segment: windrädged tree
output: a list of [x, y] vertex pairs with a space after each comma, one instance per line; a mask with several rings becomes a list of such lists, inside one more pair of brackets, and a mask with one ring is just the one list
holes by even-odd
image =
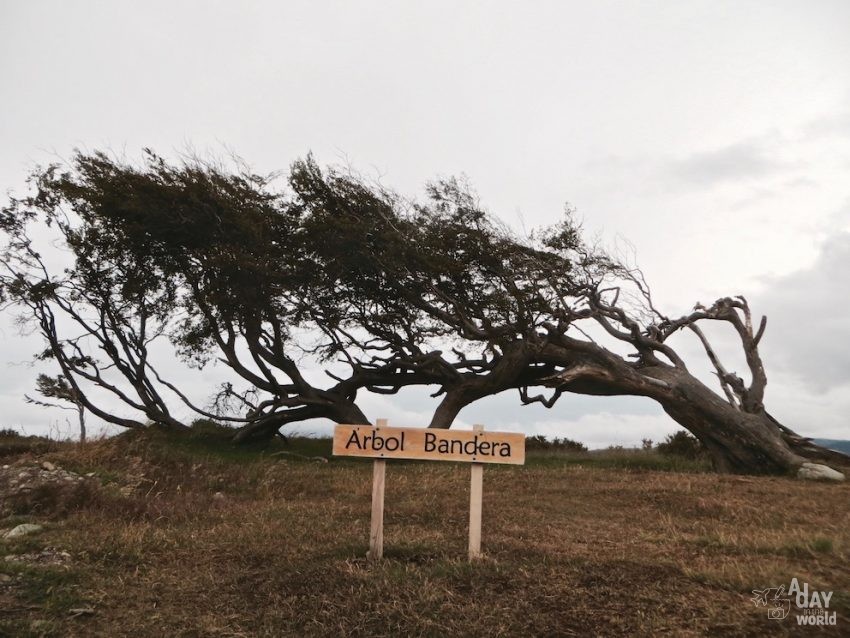
[[[329, 277], [325, 272], [313, 291], [325, 289], [337, 311], [336, 322], [367, 337], [347, 340], [349, 345], [385, 352], [371, 361], [371, 365], [421, 352], [434, 367], [455, 371], [439, 386], [443, 396], [430, 427], [450, 427], [463, 406], [508, 389], [518, 389], [523, 403], [539, 402], [550, 408], [566, 392], [596, 395], [638, 395], [656, 400], [670, 416], [704, 442], [718, 471], [745, 473], [797, 473], [810, 461], [847, 464], [847, 456], [820, 447], [776, 421], [764, 407], [766, 376], [758, 348], [767, 324], [764, 317], [754, 329], [750, 308], [743, 297], [720, 299], [708, 308], [698, 305], [692, 314], [671, 319], [656, 308], [642, 274], [584, 243], [571, 217], [528, 241], [521, 241], [494, 223], [462, 183], [452, 180], [431, 185], [429, 205], [410, 204], [353, 176], [333, 171], [324, 174], [310, 161], [294, 165], [292, 182], [300, 201], [327, 230], [320, 247], [329, 261], [335, 255], [345, 264]], [[729, 323], [738, 336], [750, 374], [750, 383], [725, 369], [700, 326], [709, 321]], [[700, 340], [717, 376], [723, 395], [714, 392], [692, 373], [681, 356], [667, 343], [670, 337], [686, 328]], [[455, 363], [448, 362], [433, 341], [458, 341]], [[840, 477], [826, 468], [804, 467], [803, 474]], [[532, 385], [554, 388], [551, 397], [530, 394]], [[479, 350], [474, 362], [464, 355], [473, 347]]]
[[110, 397], [113, 406], [117, 403], [152, 422], [171, 428], [185, 427], [172, 416], [161, 394], [163, 388], [150, 359], [150, 346], [167, 333], [175, 291], [156, 277], [156, 268], [128, 252], [93, 219], [85, 199], [77, 190], [61, 197], [53, 186], [61, 178], [53, 166], [31, 176], [35, 193], [25, 198], [12, 200], [0, 213], [0, 229], [6, 241], [0, 252], [0, 307], [17, 310], [20, 324], [41, 334], [45, 347], [35, 358], [55, 360], [61, 372], [52, 388], [39, 382], [41, 391], [58, 392], [78, 407], [110, 423], [131, 429], [145, 426], [143, 421], [102, 408], [103, 397]]
[[[3, 228], [12, 239], [4, 255], [4, 293], [44, 325], [44, 304], [85, 320], [91, 315], [74, 310], [80, 298], [101, 318], [86, 330], [142, 399], [131, 401], [153, 420], [172, 419], [154, 386], [166, 387], [198, 413], [239, 424], [238, 439], [272, 435], [288, 423], [321, 416], [341, 423], [368, 421], [356, 402], [359, 391], [393, 393], [409, 385], [431, 385], [441, 397], [430, 426], [449, 428], [461, 410], [474, 401], [513, 388], [524, 402], [552, 406], [566, 393], [644, 396], [659, 402], [667, 413], [705, 443], [719, 472], [790, 473], [813, 461], [844, 464], [846, 457], [817, 446], [778, 423], [764, 408], [766, 377], [758, 349], [766, 321], [755, 326], [744, 298], [725, 298], [675, 319], [659, 312], [640, 273], [585, 243], [572, 217], [528, 239], [517, 238], [494, 221], [461, 181], [447, 180], [430, 185], [424, 202], [410, 202], [347, 171], [322, 170], [309, 158], [292, 166], [288, 193], [273, 192], [270, 179], [194, 160], [173, 167], [152, 153], [138, 168], [97, 153], [76, 156], [68, 168], [52, 167], [36, 175], [38, 194], [4, 208]], [[183, 355], [201, 364], [216, 355], [248, 386], [241, 391], [226, 383], [216, 403], [241, 408], [241, 416], [197, 408], [177, 386], [162, 379], [147, 359], [145, 325], [154, 316], [157, 336], [167, 334]], [[21, 230], [41, 217], [60, 225], [78, 265], [56, 279]], [[726, 370], [700, 327], [708, 321], [728, 323], [739, 338], [749, 370], [749, 382]], [[694, 333], [714, 368], [722, 394], [713, 391], [692, 373], [669, 339], [683, 329]], [[99, 383], [77, 341], [56, 338], [50, 346], [66, 378]], [[307, 380], [302, 360], [340, 361], [348, 372], [328, 371], [335, 383], [325, 388]], [[552, 388], [549, 398], [533, 392], [534, 388]]]
[[[154, 423], [180, 429], [162, 395], [167, 392], [197, 414], [240, 425], [237, 440], [271, 435], [289, 423], [320, 417], [340, 422], [368, 423], [355, 401], [358, 390], [393, 391], [410, 384], [427, 382], [432, 378], [390, 363], [370, 369], [354, 366], [347, 379], [336, 375], [330, 388], [309, 381], [300, 362], [306, 355], [327, 356], [338, 353], [342, 337], [325, 316], [334, 310], [310, 305], [307, 292], [334, 265], [317, 263], [314, 246], [323, 239], [312, 233], [300, 207], [273, 190], [268, 179], [245, 170], [229, 171], [216, 164], [193, 160], [174, 167], [147, 150], [145, 163], [137, 167], [100, 153], [76, 154], [70, 166], [51, 166], [32, 175], [35, 194], [11, 201], [0, 220], [7, 239], [1, 262], [0, 296], [19, 310], [25, 324], [35, 324], [50, 346], [46, 354], [55, 359], [89, 411], [119, 426], [140, 427], [140, 421], [111, 413], [92, 399], [88, 387], [106, 390]], [[215, 356], [247, 386], [240, 390], [231, 382], [224, 383], [211, 408], [198, 407], [176, 384], [164, 379], [147, 356], [150, 341], [168, 336], [183, 358], [200, 367]], [[58, 230], [58, 239], [72, 263], [67, 269], [52, 269], [34, 246], [33, 237], [49, 226]]]

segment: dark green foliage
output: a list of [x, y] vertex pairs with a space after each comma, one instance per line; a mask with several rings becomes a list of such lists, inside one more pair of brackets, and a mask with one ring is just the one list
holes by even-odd
[[73, 511], [88, 506], [97, 500], [97, 486], [90, 481], [82, 482], [74, 482], [57, 481], [35, 485], [32, 489], [16, 491], [7, 496], [7, 501], [4, 505], [5, 511], [17, 515], [33, 515], [41, 517], [63, 518]]
[[50, 451], [57, 443], [41, 436], [26, 436], [17, 431], [10, 428], [4, 428], [0, 430], [0, 458], [26, 453], [38, 454]]
[[[179, 390], [162, 380], [146, 354], [149, 339], [168, 336], [186, 360], [202, 367], [212, 356], [223, 360], [248, 388], [243, 390], [228, 382], [215, 399], [215, 412], [196, 411], [262, 433], [273, 432], [288, 422], [321, 416], [338, 421], [366, 421], [354, 402], [359, 390], [392, 393], [409, 384], [433, 384], [446, 389], [488, 369], [505, 345], [543, 329], [558, 294], [570, 294], [574, 286], [570, 253], [580, 243], [568, 220], [536, 246], [515, 240], [485, 213], [464, 183], [450, 179], [429, 185], [425, 203], [408, 202], [347, 172], [320, 169], [310, 157], [293, 165], [285, 192], [273, 189], [273, 178], [197, 160], [172, 165], [148, 150], [141, 165], [127, 164], [100, 153], [77, 153], [69, 167], [53, 166], [35, 173], [36, 195], [13, 201], [4, 211], [4, 227], [12, 236], [9, 255], [20, 257], [27, 244], [27, 226], [39, 221], [58, 229], [75, 262], [61, 280], [41, 276], [26, 259], [40, 263], [39, 257], [27, 253], [14, 264], [21, 276], [5, 280], [3, 287], [20, 306], [28, 304], [74, 393], [89, 410], [94, 408], [81, 386], [87, 381], [113, 392], [156, 424], [175, 426], [161, 395], [164, 387], [180, 396]], [[140, 399], [122, 394], [99, 374], [98, 362], [82, 359], [80, 344], [63, 339], [51, 318], [57, 312], [71, 315], [89, 334], [98, 335], [101, 353]], [[306, 381], [297, 362], [306, 352], [323, 361], [344, 361], [351, 369], [348, 377], [333, 376], [337, 384], [324, 389]], [[436, 348], [447, 341], [458, 344], [457, 357], [446, 357]]]
[[558, 451], [583, 453], [588, 451], [588, 448], [582, 443], [566, 438], [558, 438], [548, 439], [542, 435], [526, 436], [526, 448], [529, 450], [535, 450]]
[[706, 450], [701, 442], [695, 437], [684, 430], [680, 430], [672, 434], [667, 436], [664, 442], [659, 443], [656, 448], [658, 452], [665, 455], [678, 457], [692, 460], [696, 460], [707, 456]]

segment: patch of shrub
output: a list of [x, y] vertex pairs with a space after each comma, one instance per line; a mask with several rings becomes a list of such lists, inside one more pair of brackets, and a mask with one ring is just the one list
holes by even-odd
[[531, 450], [563, 451], [568, 452], [588, 452], [587, 447], [582, 443], [565, 438], [560, 438], [548, 439], [542, 435], [537, 435], [526, 438], [526, 449]]
[[6, 457], [19, 455], [27, 453], [40, 454], [51, 451], [57, 444], [45, 437], [24, 435], [10, 428], [4, 428], [0, 430], [0, 457]]
[[228, 437], [233, 435], [234, 430], [226, 425], [222, 423], [206, 418], [198, 418], [191, 422], [190, 427], [191, 431], [196, 434], [217, 437]]
[[664, 442], [659, 443], [656, 448], [659, 453], [663, 455], [695, 460], [706, 457], [706, 450], [702, 443], [694, 436], [684, 430], [680, 430], [672, 434], [667, 436]]
[[73, 511], [87, 507], [98, 500], [99, 487], [91, 481], [69, 482], [60, 481], [38, 484], [31, 489], [15, 491], [5, 496], [4, 511], [10, 514], [19, 515], [34, 515], [53, 518], [63, 518]]

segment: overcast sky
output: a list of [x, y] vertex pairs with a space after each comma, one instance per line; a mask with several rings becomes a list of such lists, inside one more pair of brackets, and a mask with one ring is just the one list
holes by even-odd
[[[321, 163], [346, 163], [411, 197], [435, 176], [466, 173], [488, 209], [519, 230], [555, 222], [567, 201], [577, 208], [586, 228], [610, 245], [628, 239], [662, 307], [673, 315], [728, 294], [744, 294], [770, 320], [762, 348], [768, 374], [767, 408], [789, 426], [808, 435], [850, 439], [850, 276], [850, 1], [565, 2], [53, 2], [0, 0], [0, 186], [19, 192], [31, 166], [69, 156], [73, 148], [114, 150], [136, 159], [145, 145], [169, 157], [189, 148], [220, 155], [232, 149], [261, 171], [282, 169], [311, 150]], [[675, 425], [648, 399], [565, 397], [553, 410], [520, 407], [515, 393], [475, 404], [461, 414], [462, 422], [571, 437], [595, 446], [663, 438]], [[22, 394], [31, 391], [35, 370], [23, 365], [35, 348], [5, 318], [0, 323], [0, 426], [36, 432], [67, 430], [63, 415], [23, 404]], [[362, 402], [368, 414], [405, 425], [425, 424], [434, 403], [409, 391], [395, 397], [372, 396]], [[215, 370], [192, 382], [201, 395], [217, 375]]]

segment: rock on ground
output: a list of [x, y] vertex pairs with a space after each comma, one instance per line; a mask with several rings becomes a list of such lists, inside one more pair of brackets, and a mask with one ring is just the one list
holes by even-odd
[[802, 464], [797, 473], [798, 478], [810, 480], [844, 481], [845, 477], [843, 473], [837, 471], [825, 465], [806, 462]]
[[26, 523], [25, 524], [21, 524], [15, 527], [4, 534], [4, 538], [14, 538], [23, 536], [41, 531], [43, 529], [42, 525]]
[[19, 563], [29, 565], [43, 565], [58, 566], [68, 564], [71, 560], [71, 556], [69, 552], [55, 547], [47, 547], [39, 551], [21, 554], [9, 554], [4, 557], [5, 562]]

